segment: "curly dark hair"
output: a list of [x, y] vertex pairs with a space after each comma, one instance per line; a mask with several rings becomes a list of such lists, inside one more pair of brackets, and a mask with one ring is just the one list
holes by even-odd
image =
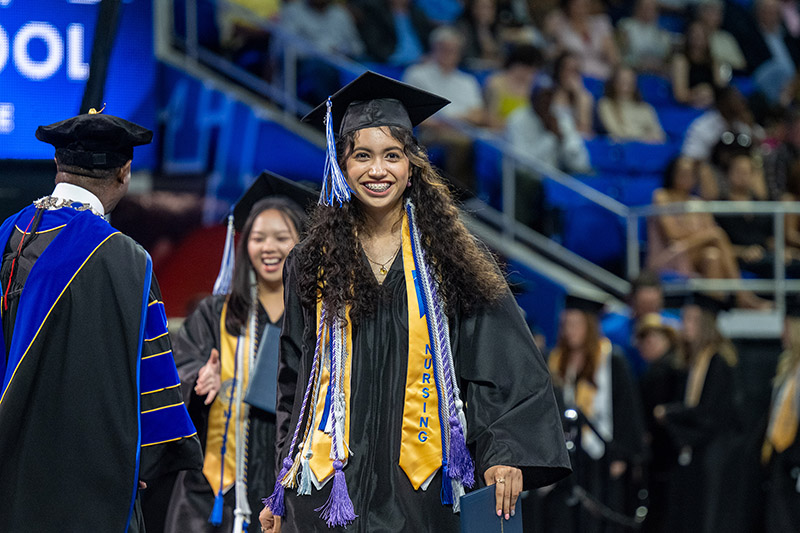
[[[496, 301], [506, 288], [506, 281], [489, 253], [468, 231], [459, 217], [459, 212], [444, 181], [431, 165], [425, 152], [409, 130], [401, 127], [387, 126], [392, 136], [401, 143], [411, 164], [411, 186], [404, 191], [403, 199], [410, 198], [416, 209], [416, 222], [434, 276], [440, 281], [439, 290], [448, 314], [458, 311], [466, 313]], [[312, 309], [319, 294], [329, 309], [335, 309], [343, 319], [345, 304], [351, 305], [350, 316], [355, 322], [371, 313], [381, 297], [381, 288], [370, 268], [361, 258], [361, 246], [356, 235], [364, 226], [366, 218], [356, 198], [341, 207], [318, 206], [312, 214], [307, 237], [297, 251], [298, 288], [303, 304]], [[338, 164], [343, 168], [353, 149], [357, 131], [341, 136], [337, 143]]]

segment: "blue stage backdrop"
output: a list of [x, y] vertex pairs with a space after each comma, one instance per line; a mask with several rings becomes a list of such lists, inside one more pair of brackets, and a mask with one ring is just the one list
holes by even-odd
[[[89, 71], [89, 63], [99, 0], [0, 0], [0, 158], [52, 158], [52, 148], [36, 140], [34, 134], [36, 127], [70, 117], [78, 112]], [[152, 0], [124, 0], [119, 31], [112, 54], [104, 98], [107, 113], [123, 117], [155, 130], [156, 116], [154, 88], [156, 67], [153, 49]], [[152, 168], [155, 163], [155, 149], [151, 146], [136, 149], [135, 168]]]

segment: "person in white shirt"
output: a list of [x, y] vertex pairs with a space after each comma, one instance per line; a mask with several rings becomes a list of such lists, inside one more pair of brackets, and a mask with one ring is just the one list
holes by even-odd
[[[458, 69], [463, 55], [464, 39], [461, 33], [453, 27], [441, 26], [431, 33], [430, 42], [431, 52], [429, 60], [408, 68], [403, 78], [404, 82], [448, 99], [451, 103], [439, 113], [442, 117], [464, 121], [481, 127], [486, 121], [484, 104], [479, 83], [475, 77]], [[432, 116], [419, 129], [420, 141], [430, 147], [444, 147], [446, 151], [445, 173], [458, 184], [468, 189], [474, 189], [474, 178], [472, 168], [472, 140], [447, 123]]]

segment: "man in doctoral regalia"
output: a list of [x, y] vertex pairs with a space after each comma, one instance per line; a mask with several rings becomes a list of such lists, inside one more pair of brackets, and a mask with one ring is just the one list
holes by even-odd
[[148, 253], [130, 238], [115, 230], [104, 218], [127, 192], [134, 146], [150, 143], [151, 131], [128, 121], [92, 111], [36, 130], [37, 139], [55, 146], [56, 182], [54, 192], [8, 218], [0, 227], [3, 256], [0, 268], [2, 331], [0, 373], [0, 531], [143, 531], [139, 492], [149, 481], [171, 471], [202, 467], [200, 445], [181, 396], [160, 294]]

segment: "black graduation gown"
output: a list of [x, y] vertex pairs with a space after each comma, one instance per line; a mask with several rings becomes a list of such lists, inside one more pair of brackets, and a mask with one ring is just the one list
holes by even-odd
[[[483, 472], [492, 465], [509, 465], [522, 469], [526, 489], [555, 482], [569, 473], [569, 461], [547, 367], [509, 290], [496, 305], [469, 316], [450, 317], [451, 347], [464, 401], [468, 428], [467, 440], [476, 464], [476, 484], [483, 485]], [[459, 518], [449, 506], [442, 506], [440, 498], [442, 479], [441, 469], [434, 477], [427, 491], [415, 490], [398, 464], [407, 366], [408, 337], [406, 289], [401, 253], [397, 256], [383, 284], [383, 297], [373, 314], [354, 325], [349, 446], [353, 452], [344, 471], [357, 519], [347, 527], [347, 532], [459, 532]], [[285, 265], [286, 306], [281, 342], [277, 419], [280, 462], [286, 455], [296, 425], [313, 358], [316, 329], [315, 309], [302, 307], [295, 283], [297, 276], [293, 250]], [[315, 509], [325, 504], [331, 491], [331, 481], [320, 490], [313, 489], [311, 495], [298, 497], [293, 490], [286, 490], [283, 533], [345, 531], [341, 528], [329, 529]]]
[[671, 476], [678, 463], [679, 450], [666, 428], [656, 420], [653, 411], [656, 406], [661, 405], [674, 404], [681, 401], [684, 396], [686, 372], [676, 366], [674, 353], [667, 353], [655, 362], [651, 363], [641, 378], [639, 383], [646, 431], [646, 440], [649, 444], [647, 467], [647, 484], [649, 496], [648, 514], [643, 527], [644, 532], [666, 532], [665, 526], [666, 518], [669, 508], [669, 490]]
[[767, 469], [765, 517], [765, 531], [771, 533], [795, 533], [800, 531], [800, 436], [796, 436], [794, 441], [787, 449], [780, 453], [773, 451]]
[[[147, 253], [133, 240], [112, 229], [105, 220], [89, 212], [66, 208], [43, 212], [38, 236], [15, 265], [19, 275], [11, 285], [9, 308], [3, 311], [4, 354], [0, 363], [0, 376], [4, 376], [0, 413], [0, 531], [141, 531], [143, 527], [138, 498], [138, 480], [151, 480], [173, 471], [202, 466], [200, 444], [180, 396], [161, 297]], [[32, 205], [7, 220], [0, 229], [0, 242], [5, 244], [1, 278], [4, 290], [8, 286], [11, 263], [23, 231], [35, 214]]]
[[[616, 512], [632, 518], [635, 505], [634, 500], [640, 467], [643, 456], [643, 441], [644, 429], [641, 411], [641, 402], [626, 360], [616, 345], [610, 357], [611, 371], [613, 438], [606, 445], [605, 454], [598, 460], [591, 457], [580, 447], [573, 455], [574, 472], [572, 477], [558, 484], [553, 491], [545, 496], [539, 510], [542, 516], [537, 522], [538, 529], [548, 532], [553, 531], [608, 532], [622, 530], [617, 525], [606, 521], [572, 498], [573, 487], [576, 483], [589, 493], [590, 497]], [[611, 479], [609, 472], [610, 464], [614, 461], [624, 461], [627, 465], [626, 473], [616, 479]], [[563, 390], [558, 388], [559, 404], [566, 408], [563, 396]]]
[[[205, 396], [200, 397], [194, 391], [198, 372], [206, 363], [213, 348], [220, 349], [220, 319], [225, 299], [225, 295], [206, 297], [185, 321], [181, 330], [176, 336], [174, 351], [184, 397], [202, 444], [205, 450], [210, 405], [204, 405]], [[207, 522], [211, 513], [217, 488], [212, 488], [201, 471], [192, 471], [179, 474], [170, 502], [165, 531], [177, 533], [192, 531], [191, 533], [230, 531], [233, 527], [235, 503], [235, 490], [231, 489], [225, 495], [223, 511], [223, 523], [217, 528]], [[248, 465], [247, 469], [248, 501], [252, 511], [251, 522], [257, 524], [258, 513], [264, 508], [260, 500], [271, 492], [275, 481], [275, 415], [251, 406], [249, 412]], [[269, 318], [263, 307], [259, 306], [257, 330], [262, 333]], [[281, 327], [282, 317], [275, 325]]]
[[702, 392], [698, 404], [692, 408], [680, 403], [666, 405], [666, 427], [678, 448], [685, 451], [671, 478], [671, 485], [669, 497], [670, 507], [666, 523], [666, 532], [698, 532], [737, 531], [739, 526], [735, 501], [738, 473], [732, 450], [738, 443], [738, 422], [736, 404], [734, 369], [726, 363], [721, 355], [715, 353], [710, 360]]

